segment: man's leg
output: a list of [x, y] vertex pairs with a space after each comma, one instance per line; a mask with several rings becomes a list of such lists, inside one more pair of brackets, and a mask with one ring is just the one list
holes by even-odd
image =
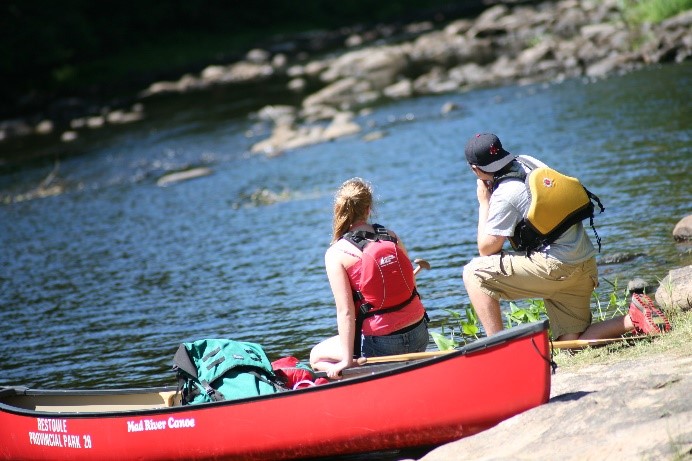
[[583, 340], [610, 338], [615, 338], [633, 330], [633, 325], [629, 315], [625, 315], [598, 322], [592, 323], [590, 325], [583, 333], [569, 333], [561, 335], [557, 340], [572, 340], [576, 339]]
[[583, 332], [579, 339], [590, 339], [613, 338], [620, 336], [631, 331], [634, 327], [628, 314], [624, 316], [620, 316], [599, 322], [593, 323]]
[[502, 331], [504, 327], [502, 321], [499, 301], [494, 299], [483, 291], [475, 284], [471, 282], [473, 275], [468, 265], [464, 269], [463, 279], [470, 300], [473, 306], [475, 311], [479, 318], [487, 335], [489, 336], [498, 332]]
[[481, 291], [472, 287], [467, 288], [470, 300], [488, 336], [492, 335], [501, 331], [504, 329], [501, 314], [500, 305], [499, 301], [494, 299]]

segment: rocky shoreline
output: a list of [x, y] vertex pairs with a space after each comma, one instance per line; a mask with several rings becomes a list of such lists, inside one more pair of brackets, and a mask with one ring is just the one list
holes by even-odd
[[556, 374], [552, 377], [550, 402], [513, 417], [479, 434], [440, 446], [419, 459], [425, 461], [470, 460], [483, 461], [555, 459], [580, 461], [584, 460], [617, 461], [627, 459], [656, 460], [687, 460], [692, 456], [692, 405], [688, 395], [692, 389], [692, 345], [688, 342], [680, 350], [669, 350], [636, 358], [623, 359], [613, 355], [607, 362], [574, 369], [558, 367]]
[[[143, 90], [126, 105], [96, 108], [64, 101], [62, 111], [52, 111], [53, 118], [21, 119], [0, 122], [0, 142], [17, 137], [34, 135], [51, 136], [66, 143], [78, 140], [80, 131], [139, 121], [146, 117], [147, 103], [158, 96], [210, 90], [219, 86], [282, 85], [302, 102], [295, 106], [271, 104], [250, 115], [269, 125], [269, 136], [254, 143], [250, 151], [267, 155], [276, 155], [288, 150], [360, 133], [369, 127], [359, 126], [356, 116], [379, 102], [428, 95], [443, 94], [514, 83], [558, 82], [573, 78], [598, 79], [658, 63], [681, 63], [692, 57], [692, 9], [655, 25], [630, 26], [623, 19], [617, 0], [580, 1], [562, 0], [535, 4], [500, 4], [490, 7], [476, 18], [452, 20], [441, 27], [430, 21], [410, 24], [398, 30], [384, 26], [345, 35], [342, 51], [321, 55], [300, 51], [289, 55], [280, 50], [295, 48], [296, 44], [289, 42], [271, 49], [252, 49], [242, 60], [226, 65], [210, 65], [197, 75], [187, 74], [175, 81], [156, 82]], [[376, 139], [379, 133], [371, 130], [363, 139]], [[456, 110], [454, 104], [446, 104], [440, 111]]]

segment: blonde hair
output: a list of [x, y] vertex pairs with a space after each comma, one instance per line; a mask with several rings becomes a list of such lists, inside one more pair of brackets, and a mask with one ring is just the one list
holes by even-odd
[[338, 241], [348, 230], [351, 225], [360, 221], [367, 221], [373, 202], [373, 190], [371, 185], [363, 179], [355, 177], [346, 181], [340, 186], [335, 195], [334, 203], [333, 230], [332, 243]]

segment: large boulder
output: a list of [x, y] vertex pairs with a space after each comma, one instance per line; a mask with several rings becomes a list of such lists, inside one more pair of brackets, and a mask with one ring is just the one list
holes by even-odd
[[655, 294], [656, 302], [665, 309], [669, 309], [674, 306], [683, 310], [688, 310], [692, 309], [692, 265], [672, 270], [671, 270], [665, 278], [661, 281], [660, 285]]
[[407, 50], [411, 61], [417, 68], [429, 68], [435, 66], [443, 66], [447, 68], [463, 63], [472, 62], [483, 64], [491, 62], [495, 57], [490, 40], [451, 34], [445, 31], [427, 33], [417, 38]]
[[323, 81], [330, 83], [347, 78], [367, 79], [373, 88], [382, 89], [394, 83], [404, 72], [408, 65], [408, 58], [403, 48], [399, 46], [378, 46], [359, 50], [348, 52], [335, 59], [320, 76]]
[[334, 82], [305, 98], [302, 104], [304, 109], [313, 106], [320, 106], [324, 105], [336, 107], [351, 107], [352, 104], [372, 102], [379, 95], [373, 89], [369, 81], [353, 77], [348, 77]]
[[677, 241], [688, 241], [692, 240], [692, 215], [688, 215], [678, 222], [674, 228], [673, 233], [673, 238]]

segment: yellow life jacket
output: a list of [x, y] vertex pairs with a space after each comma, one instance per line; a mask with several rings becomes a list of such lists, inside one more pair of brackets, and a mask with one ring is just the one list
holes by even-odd
[[514, 235], [508, 239], [515, 250], [529, 252], [542, 250], [560, 237], [569, 227], [588, 218], [597, 240], [599, 253], [601, 248], [601, 240], [596, 231], [593, 221], [595, 207], [593, 201], [597, 203], [601, 212], [605, 211], [600, 199], [585, 188], [578, 179], [563, 174], [549, 167], [537, 165], [527, 158], [518, 156], [518, 161], [530, 168], [529, 174], [512, 172], [494, 179], [496, 184], [505, 179], [515, 178], [524, 180], [530, 199], [530, 205], [522, 220], [515, 226]]

